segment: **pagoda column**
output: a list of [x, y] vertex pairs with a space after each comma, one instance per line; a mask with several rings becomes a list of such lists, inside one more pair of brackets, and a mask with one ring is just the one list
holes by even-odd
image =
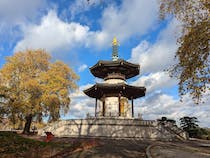
[[134, 117], [134, 113], [133, 100], [133, 96], [131, 99], [132, 112], [132, 117]]
[[121, 108], [120, 103], [121, 95], [119, 92], [118, 99], [119, 112], [119, 116], [121, 116]]
[[95, 117], [97, 117], [97, 99], [96, 97], [95, 106]]
[[102, 108], [102, 116], [105, 116], [105, 101], [103, 101]]

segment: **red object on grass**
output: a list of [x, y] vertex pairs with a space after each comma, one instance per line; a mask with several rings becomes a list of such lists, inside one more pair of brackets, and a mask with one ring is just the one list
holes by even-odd
[[47, 136], [45, 140], [45, 142], [48, 142], [52, 140], [54, 136], [51, 132], [45, 132], [45, 133]]

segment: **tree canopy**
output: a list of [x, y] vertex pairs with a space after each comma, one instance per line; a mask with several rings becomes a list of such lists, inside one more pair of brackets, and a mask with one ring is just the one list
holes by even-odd
[[189, 136], [192, 137], [196, 135], [197, 129], [199, 127], [197, 123], [198, 121], [196, 117], [190, 117], [186, 116], [181, 118], [180, 119], [180, 124], [183, 130], [187, 132], [188, 132]]
[[7, 116], [13, 123], [17, 120], [25, 120], [26, 124], [24, 130], [25, 133], [29, 132], [32, 118], [41, 121], [43, 116], [49, 117], [49, 121], [54, 121], [58, 120], [60, 116], [61, 111], [64, 115], [69, 108], [70, 101], [69, 94], [71, 91], [77, 88], [75, 81], [79, 78], [74, 72], [74, 71], [61, 61], [57, 61], [53, 63], [50, 62], [51, 57], [43, 50], [25, 50], [27, 51], [14, 53], [14, 55], [6, 58], [7, 61], [0, 71], [0, 93], [6, 100], [4, 103], [3, 108], [8, 112]]
[[168, 14], [171, 14], [179, 20], [180, 20], [182, 27], [182, 34], [178, 41], [179, 47], [176, 53], [176, 57], [179, 62], [170, 69], [171, 76], [175, 77], [179, 79], [179, 92], [181, 96], [186, 95], [184, 94], [190, 93], [195, 103], [201, 103], [202, 97], [205, 92], [210, 90], [210, 79], [209, 81], [210, 76], [209, 55], [209, 39], [210, 35], [209, 26], [209, 20], [210, 22], [209, 16], [210, 4], [208, 0], [160, 0], [160, 16], [163, 20]]

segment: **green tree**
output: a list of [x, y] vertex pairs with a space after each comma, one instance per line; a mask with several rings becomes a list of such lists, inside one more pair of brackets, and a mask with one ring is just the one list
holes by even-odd
[[1, 82], [0, 85], [0, 94], [4, 96], [7, 101], [4, 105], [5, 109], [7, 109], [8, 113], [7, 117], [15, 124], [18, 120], [25, 120], [25, 124], [23, 133], [29, 133], [32, 119], [36, 119], [41, 121], [43, 116], [49, 116], [49, 121], [53, 121], [58, 120], [60, 116], [60, 112], [65, 114], [69, 108], [70, 101], [69, 94], [71, 91], [77, 88], [75, 81], [79, 78], [73, 71], [73, 70], [63, 63], [57, 60], [55, 63], [50, 63], [50, 56], [43, 50], [27, 50], [23, 52], [16, 52], [12, 57], [7, 57], [7, 61], [0, 71]]
[[205, 92], [209, 90], [210, 77], [209, 54], [209, 41], [210, 35], [209, 26], [210, 22], [209, 15], [210, 5], [209, 0], [159, 0], [160, 4], [160, 16], [163, 20], [169, 13], [181, 21], [182, 29], [182, 34], [178, 41], [179, 47], [176, 52], [176, 56], [174, 56], [178, 59], [178, 63], [172, 67], [169, 71], [171, 72], [171, 76], [179, 79], [179, 92], [181, 96], [186, 95], [184, 94], [190, 93], [193, 99], [197, 104], [201, 102], [202, 96]]
[[169, 123], [174, 126], [178, 126], [176, 124], [176, 121], [172, 119], [168, 119], [167, 117], [161, 117], [161, 119], [156, 119], [162, 124]]
[[199, 127], [197, 123], [198, 123], [198, 121], [196, 117], [191, 117], [185, 116], [187, 117], [180, 118], [180, 124], [183, 130], [187, 132], [188, 132], [189, 136], [189, 137], [193, 137], [197, 136], [198, 129]]

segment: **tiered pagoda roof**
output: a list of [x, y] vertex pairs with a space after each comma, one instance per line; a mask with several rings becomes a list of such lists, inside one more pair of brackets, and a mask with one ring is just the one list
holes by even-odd
[[134, 64], [126, 61], [122, 59], [119, 59], [115, 61], [107, 61], [101, 60], [93, 66], [90, 69], [91, 73], [95, 76], [99, 78], [103, 78], [103, 79], [109, 75], [107, 74], [116, 73], [121, 74], [125, 76], [125, 79], [128, 79], [133, 77], [139, 74], [140, 68], [141, 67], [137, 64]]
[[120, 93], [120, 95], [125, 97], [129, 99], [134, 99], [145, 96], [146, 88], [144, 87], [139, 87], [128, 85], [124, 83], [111, 84], [103, 83], [96, 83], [96, 84], [89, 88], [85, 90], [84, 91], [85, 94], [93, 98], [95, 98], [100, 99], [104, 94], [106, 97], [111, 96], [109, 97], [114, 96], [118, 97]]

